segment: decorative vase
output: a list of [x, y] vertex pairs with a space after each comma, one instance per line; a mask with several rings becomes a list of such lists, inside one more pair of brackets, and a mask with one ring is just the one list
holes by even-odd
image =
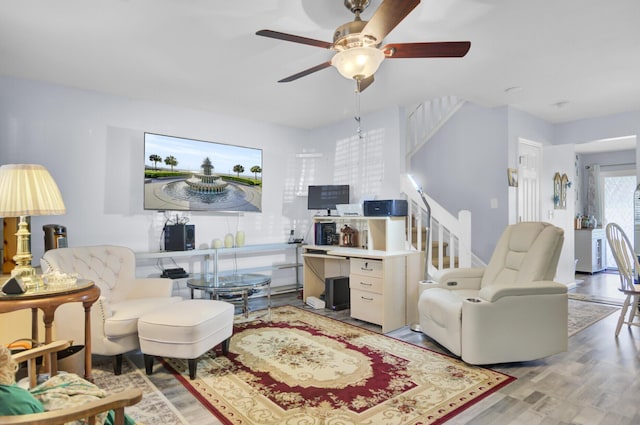
[[217, 248], [215, 249], [222, 248], [224, 246], [223, 241], [220, 239], [214, 239], [212, 244], [213, 248]]
[[224, 246], [227, 248], [232, 248], [234, 244], [234, 238], [232, 234], [230, 233], [226, 235], [224, 239]]
[[240, 247], [244, 246], [245, 242], [245, 235], [244, 231], [240, 230], [238, 230], [236, 234], [235, 243], [236, 243], [236, 247]]

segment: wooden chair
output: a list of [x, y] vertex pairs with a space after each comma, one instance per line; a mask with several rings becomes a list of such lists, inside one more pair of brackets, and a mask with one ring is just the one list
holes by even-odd
[[[124, 425], [124, 408], [138, 403], [142, 398], [142, 392], [138, 389], [129, 389], [108, 396], [102, 399], [73, 408], [50, 411], [42, 413], [8, 416], [0, 416], [0, 425], [24, 424], [33, 425], [52, 425], [63, 424], [73, 420], [86, 419], [90, 425], [96, 425], [96, 415], [105, 411], [114, 410], [115, 414], [115, 425]], [[21, 363], [26, 361], [27, 365], [30, 387], [35, 386], [37, 379], [37, 369], [36, 362], [38, 358], [42, 357], [45, 364], [54, 364], [57, 358], [56, 353], [68, 347], [70, 343], [66, 341], [54, 341], [54, 342], [15, 354], [11, 357]]]
[[[638, 304], [640, 300], [640, 284], [636, 284], [635, 278], [640, 271], [640, 265], [632, 245], [623, 230], [616, 223], [609, 223], [606, 227], [606, 234], [608, 242], [618, 268], [620, 283], [618, 290], [626, 295], [625, 301], [621, 310], [615, 333], [616, 338], [618, 336], [623, 324], [636, 326], [640, 326], [640, 322], [634, 321], [638, 308]], [[625, 322], [625, 315], [631, 306], [627, 320]]]

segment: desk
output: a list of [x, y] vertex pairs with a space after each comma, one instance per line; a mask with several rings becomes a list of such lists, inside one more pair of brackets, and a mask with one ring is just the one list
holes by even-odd
[[[45, 330], [45, 343], [52, 342], [52, 326], [55, 315], [55, 310], [62, 304], [73, 302], [82, 302], [85, 313], [85, 379], [92, 381], [91, 344], [91, 334], [90, 311], [92, 306], [100, 295], [100, 289], [91, 281], [79, 279], [76, 287], [54, 290], [30, 290], [20, 295], [8, 295], [0, 293], [0, 313], [6, 313], [28, 308], [32, 309], [32, 339], [38, 341], [37, 309], [43, 311], [43, 319]], [[55, 368], [56, 364], [51, 366]]]
[[257, 290], [266, 286], [268, 290], [267, 292], [269, 315], [271, 303], [270, 299], [271, 289], [270, 291], [271, 277], [258, 274], [234, 274], [232, 275], [219, 276], [215, 275], [199, 276], [189, 279], [187, 285], [191, 290], [191, 298], [194, 299], [194, 289], [202, 290], [210, 294], [211, 299], [217, 299], [221, 296], [242, 296], [245, 318], [248, 318], [248, 296]]

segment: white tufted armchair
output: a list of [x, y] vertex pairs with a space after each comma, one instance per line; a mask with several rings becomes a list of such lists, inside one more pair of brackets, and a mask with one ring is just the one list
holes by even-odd
[[563, 230], [548, 223], [536, 222], [525, 222], [508, 226], [499, 240], [487, 268], [464, 268], [447, 270], [434, 278], [434, 282], [423, 284], [418, 307], [422, 331], [466, 362], [472, 364], [488, 364], [532, 360], [568, 350], [568, 299], [566, 286], [553, 281], [564, 239]]
[[[181, 297], [172, 297], [172, 280], [164, 278], [135, 278], [135, 255], [129, 248], [118, 246], [103, 245], [55, 249], [45, 252], [41, 265], [44, 272], [55, 270], [66, 273], [76, 273], [82, 278], [92, 280], [101, 290], [101, 296], [93, 306], [91, 313], [92, 354], [114, 356], [114, 374], [121, 374], [122, 354], [139, 348], [137, 329], [138, 318], [147, 313], [181, 300]], [[56, 310], [54, 323], [57, 339], [84, 341], [83, 309], [81, 303], [69, 303], [61, 306]]]

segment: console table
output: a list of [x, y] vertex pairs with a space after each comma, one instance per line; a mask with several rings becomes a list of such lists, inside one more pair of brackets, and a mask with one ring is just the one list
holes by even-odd
[[178, 251], [135, 252], [136, 260], [171, 258], [202, 257], [204, 265], [201, 274], [211, 276], [211, 279], [216, 280], [226, 271], [220, 270], [219, 261], [221, 258], [230, 257], [237, 255], [265, 255], [271, 253], [285, 252], [289, 250], [295, 250], [295, 261], [287, 263], [241, 268], [243, 269], [233, 270], [234, 274], [247, 274], [294, 268], [296, 277], [296, 291], [300, 290], [300, 269], [302, 265], [300, 258], [302, 244], [298, 243], [273, 243], [269, 244], [262, 244], [248, 245], [240, 247], [226, 248], [213, 248]]

